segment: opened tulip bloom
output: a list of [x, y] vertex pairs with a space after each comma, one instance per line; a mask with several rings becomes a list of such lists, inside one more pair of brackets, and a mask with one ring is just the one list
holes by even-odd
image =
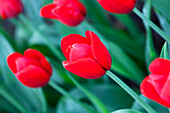
[[3, 19], [11, 18], [16, 17], [20, 12], [21, 14], [22, 8], [22, 4], [20, 0], [0, 0], [0, 14]]
[[126, 14], [131, 12], [135, 6], [136, 2], [136, 0], [97, 0], [104, 9], [110, 12], [118, 14]]
[[24, 53], [24, 55], [21, 54], [16, 52], [8, 56], [7, 61], [9, 67], [15, 75], [18, 80], [23, 84], [29, 87], [33, 88], [42, 87], [47, 84], [50, 78], [52, 73], [52, 69], [50, 65], [46, 59], [39, 51], [32, 49], [27, 49]]
[[151, 74], [144, 79], [141, 85], [141, 92], [142, 94], [150, 99], [155, 101], [169, 108], [170, 108], [170, 60], [168, 60], [161, 58], [157, 58], [157, 59], [153, 61], [150, 65], [149, 69], [151, 73]]
[[61, 48], [63, 53], [67, 60], [62, 62], [65, 69], [81, 77], [89, 79], [96, 79], [101, 77], [107, 73], [105, 72], [111, 68], [111, 64], [112, 60], [110, 55], [106, 47], [105, 46], [100, 40], [97, 35], [90, 31], [86, 31], [85, 35], [87, 36], [85, 37], [81, 36], [77, 34], [71, 34], [65, 37], [61, 40]]
[[47, 18], [56, 19], [69, 26], [75, 26], [81, 23], [83, 20], [86, 14], [86, 10], [82, 3], [77, 0], [54, 0], [53, 4], [50, 4], [45, 6], [41, 9], [40, 14], [41, 16]]

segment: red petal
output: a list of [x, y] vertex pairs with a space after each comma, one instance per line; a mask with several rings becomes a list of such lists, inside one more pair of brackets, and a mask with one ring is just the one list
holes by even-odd
[[32, 49], [28, 49], [24, 52], [24, 56], [28, 58], [35, 59], [39, 60], [41, 64], [44, 68], [43, 69], [47, 71], [47, 74], [48, 72], [50, 76], [52, 73], [52, 68], [48, 61], [46, 59], [43, 54], [42, 55], [39, 51]]
[[44, 68], [41, 64], [39, 60], [35, 59], [28, 58], [23, 56], [24, 57], [20, 57], [15, 60], [16, 65], [17, 69], [17, 73], [18, 72], [22, 70], [28, 66], [30, 65], [34, 65], [35, 66], [43, 69]]
[[166, 75], [164, 74], [169, 75], [170, 69], [170, 61], [162, 58], [158, 58], [156, 59], [150, 64], [149, 69], [152, 74], [159, 75]]
[[16, 52], [11, 54], [7, 57], [7, 63], [9, 67], [12, 71], [13, 73], [17, 73], [17, 71], [16, 62], [15, 62], [17, 58], [22, 57], [23, 57], [23, 55], [19, 53]]
[[97, 0], [104, 9], [110, 12], [120, 14], [126, 14], [130, 12], [134, 8], [136, 1], [137, 0]]
[[70, 55], [70, 59], [71, 63], [73, 61], [75, 61], [79, 59], [86, 58], [90, 58], [94, 59], [91, 48], [91, 45], [83, 44], [73, 44], [72, 46], [68, 46], [72, 49], [69, 50]]
[[161, 93], [161, 98], [163, 99], [169, 103], [169, 108], [170, 106], [170, 74], [169, 76], [165, 83]]
[[74, 44], [77, 43], [89, 44], [90, 46], [90, 40], [86, 38], [81, 36], [82, 35], [75, 34], [71, 34], [67, 36], [63, 38], [62, 37], [61, 44], [61, 48], [63, 53], [67, 60], [69, 60], [69, 54], [67, 53], [67, 49], [69, 46]]
[[73, 73], [74, 74], [84, 78], [91, 79], [96, 79], [101, 77], [105, 75], [106, 71], [94, 60], [90, 58], [83, 58], [85, 59], [80, 59], [76, 61], [72, 62], [67, 61], [63, 61], [63, 65], [65, 68], [67, 70]]
[[40, 68], [36, 67], [32, 65], [31, 65], [27, 67], [21, 71], [19, 73], [15, 74], [19, 81], [23, 84], [29, 87], [34, 88], [41, 87], [45, 86], [48, 82], [50, 78], [49, 76], [50, 76], [48, 73]]
[[152, 84], [151, 84], [149, 79], [150, 79], [148, 75], [143, 81], [141, 84], [140, 89], [141, 93], [148, 98], [157, 102], [165, 106], [170, 107], [169, 103], [160, 98], [161, 97], [157, 94], [155, 89]]
[[53, 13], [54, 14], [56, 15], [61, 22], [67, 25], [72, 26], [76, 26], [82, 22], [85, 16], [84, 13], [83, 13], [77, 9], [72, 5], [71, 4], [67, 4], [65, 5], [64, 5], [58, 8], [59, 7], [54, 8]]
[[22, 4], [20, 0], [0, 0], [0, 4], [1, 2], [0, 7], [0, 13], [3, 19], [11, 18], [17, 16], [20, 12], [21, 14], [22, 8]]
[[42, 8], [41, 8], [40, 12], [40, 16], [47, 18], [57, 19], [59, 18], [55, 15], [54, 15], [52, 10], [57, 6], [54, 4], [50, 4], [48, 5], [47, 5]]
[[94, 57], [101, 66], [107, 70], [109, 70], [111, 67], [112, 60], [110, 55], [106, 47], [105, 46], [98, 37], [97, 35], [90, 31], [86, 31], [86, 37], [91, 39], [91, 44], [92, 50]]

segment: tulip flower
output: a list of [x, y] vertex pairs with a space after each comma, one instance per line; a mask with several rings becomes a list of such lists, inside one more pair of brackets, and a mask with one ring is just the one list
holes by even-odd
[[20, 82], [26, 86], [33, 88], [36, 88], [45, 86], [48, 82], [50, 78], [52, 73], [52, 69], [50, 65], [46, 59], [39, 51], [32, 49], [27, 49], [24, 53], [24, 55], [21, 54], [16, 52], [9, 55], [7, 59], [7, 63], [12, 72], [14, 73], [16, 77]]
[[151, 74], [144, 79], [142, 83], [140, 89], [141, 87], [141, 93], [145, 96], [152, 100], [157, 102], [169, 108], [170, 108], [170, 60], [168, 60], [161, 58], [157, 58], [150, 64], [149, 69], [151, 73]]
[[65, 24], [69, 26], [75, 26], [81, 23], [83, 20], [86, 14], [86, 10], [84, 6], [81, 2], [78, 1], [80, 0], [54, 0], [53, 4], [50, 4], [45, 6], [41, 9], [40, 14], [41, 16], [47, 18], [56, 19]]
[[0, 14], [3, 20], [4, 19], [16, 17], [20, 12], [21, 14], [22, 8], [22, 4], [20, 0], [0, 0]]
[[67, 60], [62, 62], [65, 69], [73, 73], [74, 74], [84, 78], [91, 79], [96, 79], [101, 77], [107, 73], [105, 72], [111, 68], [111, 64], [112, 60], [110, 55], [107, 49], [103, 43], [100, 40], [97, 35], [90, 31], [86, 31], [85, 35], [87, 36], [85, 37], [81, 36], [77, 34], [71, 34], [65, 37], [61, 40], [61, 48], [63, 53]]
[[135, 6], [137, 0], [97, 0], [102, 7], [106, 10], [113, 13], [120, 14], [126, 14], [131, 12]]

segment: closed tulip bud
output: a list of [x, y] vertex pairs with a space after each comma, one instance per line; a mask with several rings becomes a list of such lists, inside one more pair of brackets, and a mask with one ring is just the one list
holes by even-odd
[[16, 52], [8, 56], [7, 61], [9, 67], [19, 81], [26, 86], [33, 88], [43, 87], [43, 86], [47, 84], [50, 78], [52, 73], [52, 69], [50, 65], [46, 59], [39, 51], [32, 49], [27, 49], [24, 53], [24, 55], [21, 54]]
[[20, 12], [21, 14], [22, 8], [22, 4], [20, 0], [0, 0], [0, 14], [3, 20], [4, 19], [16, 17]]
[[137, 0], [97, 0], [104, 9], [110, 12], [118, 14], [126, 14], [132, 11], [135, 6]]
[[63, 61], [63, 65], [65, 68], [67, 70], [81, 77], [89, 79], [96, 79], [101, 77], [107, 73], [105, 72], [111, 68], [111, 64], [112, 60], [110, 55], [107, 49], [103, 43], [100, 40], [97, 35], [90, 31], [86, 31], [86, 37], [83, 37], [77, 34], [71, 34], [65, 37], [61, 40], [61, 48], [63, 53], [67, 60], [68, 61]]
[[84, 6], [81, 2], [78, 1], [80, 0], [54, 0], [53, 4], [50, 4], [45, 6], [41, 9], [40, 14], [41, 16], [47, 18], [56, 19], [65, 24], [69, 26], [75, 26], [81, 23], [83, 20], [86, 14], [86, 10]]
[[169, 108], [170, 108], [170, 60], [168, 60], [161, 58], [157, 58], [150, 64], [149, 69], [151, 73], [151, 74], [144, 79], [141, 85], [140, 90], [141, 88], [141, 93], [145, 96], [152, 100], [157, 102]]

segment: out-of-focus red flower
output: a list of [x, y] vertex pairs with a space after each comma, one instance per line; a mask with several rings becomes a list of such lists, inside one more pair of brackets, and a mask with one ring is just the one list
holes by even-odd
[[21, 14], [22, 8], [22, 4], [20, 0], [0, 0], [0, 14], [3, 19], [11, 18], [16, 17], [20, 12]]
[[104, 9], [110, 12], [118, 14], [126, 14], [132, 11], [135, 6], [137, 0], [97, 0]]
[[141, 87], [141, 92], [142, 94], [150, 99], [155, 101], [169, 108], [170, 108], [170, 61], [162, 58], [157, 58], [151, 63], [149, 69], [151, 73], [151, 74], [144, 79], [142, 83], [140, 89]]
[[29, 87], [34, 88], [41, 87], [47, 84], [50, 78], [52, 73], [52, 69], [50, 65], [46, 59], [39, 51], [32, 49], [27, 49], [24, 53], [24, 55], [21, 54], [16, 52], [8, 56], [7, 61], [9, 67], [15, 75], [18, 80], [23, 84]]
[[62, 62], [65, 69], [81, 77], [89, 79], [96, 79], [102, 77], [106, 72], [108, 70], [111, 68], [111, 64], [112, 60], [110, 55], [107, 49], [103, 43], [100, 40], [97, 35], [90, 31], [86, 31], [86, 34], [85, 32], [86, 37], [83, 37], [77, 34], [71, 34], [65, 37], [61, 40], [61, 48], [63, 53], [67, 60]]
[[43, 17], [47, 18], [56, 19], [69, 26], [75, 26], [81, 23], [83, 20], [86, 14], [86, 10], [84, 6], [81, 2], [78, 1], [80, 0], [54, 0], [53, 4], [50, 4], [43, 7], [40, 11], [40, 15]]

